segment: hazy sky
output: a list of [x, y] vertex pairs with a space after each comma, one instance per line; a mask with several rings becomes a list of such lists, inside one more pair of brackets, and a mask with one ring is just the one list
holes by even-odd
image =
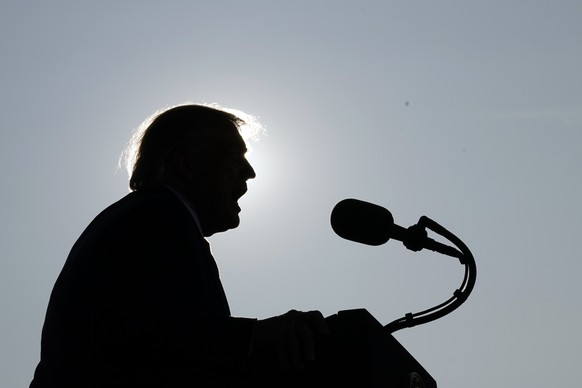
[[188, 101], [215, 102], [259, 116], [269, 132], [248, 156], [258, 173], [242, 201], [241, 227], [210, 238], [234, 316], [265, 317], [295, 309], [320, 309], [326, 316], [347, 309], [365, 307], [383, 324], [447, 300], [461, 283], [464, 268], [454, 260], [428, 252], [412, 253], [393, 240], [380, 248], [360, 245], [337, 238], [329, 226], [330, 211], [341, 198], [354, 197], [388, 207], [399, 225], [410, 226], [425, 214], [458, 235], [472, 250], [478, 266], [478, 282], [469, 300], [453, 313], [433, 323], [396, 332], [395, 336], [444, 388], [546, 387], [573, 382], [582, 360], [582, 318], [580, 237], [582, 230], [582, 62], [582, 1], [569, 1], [361, 1], [188, 1], [3, 1], [0, 6], [0, 79], [2, 198], [0, 205], [0, 387], [27, 387], [39, 358], [41, 329], [51, 288], [74, 241], [97, 213], [127, 192], [126, 173], [117, 170], [117, 160], [134, 128], [148, 115], [163, 107]]

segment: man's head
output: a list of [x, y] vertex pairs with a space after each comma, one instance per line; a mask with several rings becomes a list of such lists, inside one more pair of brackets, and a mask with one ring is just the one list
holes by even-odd
[[127, 155], [127, 167], [130, 174], [130, 190], [140, 190], [162, 183], [168, 184], [180, 192], [191, 202], [197, 213], [205, 236], [230, 229], [238, 226], [240, 209], [237, 200], [247, 191], [246, 181], [255, 177], [255, 172], [245, 157], [246, 145], [239, 132], [239, 128], [246, 123], [239, 117], [218, 108], [202, 105], [182, 105], [170, 109], [154, 116], [153, 120], [147, 120], [133, 137]]

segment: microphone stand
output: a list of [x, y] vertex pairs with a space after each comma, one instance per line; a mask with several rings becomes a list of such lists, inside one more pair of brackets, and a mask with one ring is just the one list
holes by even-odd
[[[384, 326], [379, 322], [365, 309], [357, 309], [340, 311], [326, 318], [330, 331], [329, 335], [315, 338], [317, 356], [315, 362], [300, 371], [283, 372], [278, 369], [276, 363], [276, 355], [270, 353], [256, 354], [255, 367], [250, 369], [249, 381], [256, 387], [270, 387], [274, 385], [286, 388], [314, 388], [324, 386], [350, 386], [366, 388], [437, 388], [436, 381], [391, 334], [396, 331], [406, 327], [411, 327], [432, 321], [447, 315], [465, 302], [474, 287], [476, 276], [476, 265], [472, 253], [461, 240], [441, 226], [424, 215], [418, 223], [407, 230], [400, 228], [407, 233], [400, 233], [404, 245], [409, 249], [415, 251], [427, 248], [449, 256], [456, 257], [465, 267], [465, 276], [460, 288], [453, 293], [453, 297], [437, 306], [415, 314], [410, 313]], [[458, 249], [437, 242], [427, 237], [426, 228], [451, 241]]]
[[389, 334], [401, 329], [415, 326], [433, 321], [442, 317], [452, 312], [465, 302], [473, 289], [476, 279], [476, 264], [473, 255], [467, 246], [455, 235], [437, 223], [426, 216], [422, 216], [417, 224], [408, 228], [407, 238], [403, 242], [406, 248], [415, 251], [422, 250], [427, 240], [427, 235], [426, 228], [447, 239], [456, 246], [458, 250], [451, 247], [445, 247], [446, 249], [436, 250], [441, 253], [458, 258], [461, 264], [465, 265], [465, 273], [463, 281], [459, 289], [455, 290], [452, 297], [439, 305], [423, 311], [415, 313], [408, 313], [403, 317], [392, 322], [384, 326], [385, 331]]

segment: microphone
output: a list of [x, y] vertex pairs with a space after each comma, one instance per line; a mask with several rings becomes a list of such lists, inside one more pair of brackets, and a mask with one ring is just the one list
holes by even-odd
[[348, 240], [364, 244], [375, 246], [381, 245], [387, 242], [391, 237], [394, 221], [392, 214], [386, 209], [380, 206], [370, 203], [354, 199], [344, 199], [337, 204], [332, 211], [331, 216], [331, 226], [335, 233], [341, 237]]
[[391, 238], [403, 242], [407, 249], [418, 251], [425, 248], [450, 256], [459, 258], [463, 255], [456, 249], [429, 238], [425, 229], [418, 224], [406, 229], [396, 224], [390, 211], [378, 205], [355, 199], [344, 199], [335, 206], [331, 214], [331, 226], [335, 233], [344, 239], [368, 245], [377, 246], [384, 244]]

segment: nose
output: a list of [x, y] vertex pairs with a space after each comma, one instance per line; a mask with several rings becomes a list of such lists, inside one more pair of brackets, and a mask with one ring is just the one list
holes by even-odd
[[254, 169], [248, 160], [245, 157], [245, 161], [243, 169], [243, 175], [245, 179], [253, 179], [256, 177], [256, 173]]

